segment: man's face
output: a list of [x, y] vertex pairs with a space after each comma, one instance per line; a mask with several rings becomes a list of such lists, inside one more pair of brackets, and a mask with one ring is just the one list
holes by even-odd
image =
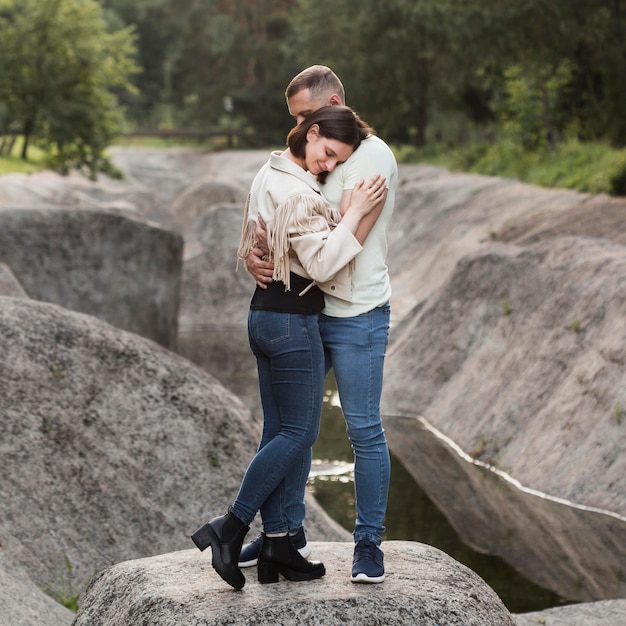
[[294, 117], [298, 126], [307, 116], [323, 106], [336, 103], [332, 102], [332, 97], [327, 101], [314, 100], [311, 95], [309, 88], [300, 91], [293, 95], [287, 102], [290, 115]]

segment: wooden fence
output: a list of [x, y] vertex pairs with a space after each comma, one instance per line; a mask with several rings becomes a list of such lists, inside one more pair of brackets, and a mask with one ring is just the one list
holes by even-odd
[[276, 143], [276, 138], [266, 134], [255, 132], [245, 131], [234, 129], [137, 129], [122, 134], [123, 137], [148, 137], [163, 138], [186, 139], [196, 139], [199, 141], [222, 138], [226, 139], [226, 143], [229, 148], [235, 147], [235, 140], [245, 145], [257, 147], [266, 146]]

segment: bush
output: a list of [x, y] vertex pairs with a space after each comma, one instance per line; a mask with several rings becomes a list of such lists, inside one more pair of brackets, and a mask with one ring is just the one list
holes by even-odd
[[442, 144], [422, 149], [412, 148], [396, 148], [396, 155], [399, 161], [412, 163], [423, 162], [441, 165], [453, 171], [466, 171], [491, 176], [507, 177], [550, 188], [566, 188], [588, 193], [605, 193], [611, 195], [626, 195], [626, 150], [616, 150], [603, 143], [582, 143], [576, 140], [566, 141], [552, 148], [548, 147], [532, 151], [525, 150], [518, 142], [506, 135], [491, 143], [475, 142], [462, 147], [451, 148]]

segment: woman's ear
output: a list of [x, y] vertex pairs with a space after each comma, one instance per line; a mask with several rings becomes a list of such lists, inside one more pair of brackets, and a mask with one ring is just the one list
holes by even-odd
[[317, 124], [313, 124], [308, 130], [306, 135], [307, 141], [310, 141], [319, 137], [319, 125]]

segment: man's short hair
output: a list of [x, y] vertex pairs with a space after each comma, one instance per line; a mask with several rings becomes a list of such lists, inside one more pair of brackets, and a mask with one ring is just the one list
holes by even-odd
[[287, 100], [304, 89], [310, 89], [311, 98], [324, 104], [331, 95], [336, 94], [340, 97], [342, 104], [345, 104], [345, 90], [339, 78], [329, 67], [321, 65], [314, 65], [307, 68], [295, 76], [287, 86], [285, 94]]

